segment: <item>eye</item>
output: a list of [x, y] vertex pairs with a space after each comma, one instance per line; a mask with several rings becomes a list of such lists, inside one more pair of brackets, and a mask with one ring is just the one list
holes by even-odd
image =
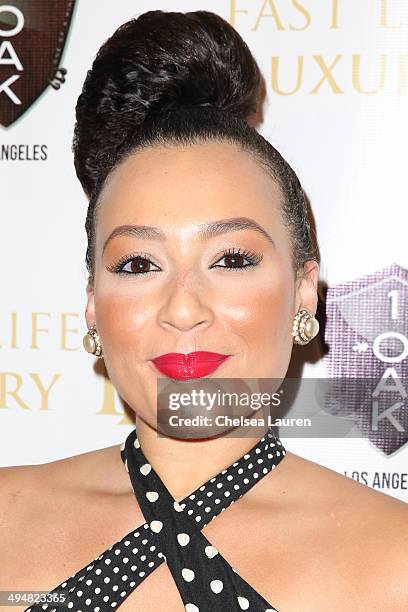
[[[254, 266], [258, 264], [262, 259], [262, 255], [256, 253], [252, 251], [232, 248], [224, 251], [222, 258], [216, 263], [225, 259], [226, 265], [214, 265], [210, 267], [216, 267], [223, 268], [235, 271], [240, 270]], [[249, 263], [245, 264], [246, 259]]]
[[[146, 256], [140, 254], [136, 255], [127, 256], [112, 266], [107, 268], [110, 271], [116, 273], [120, 275], [138, 275], [147, 274], [151, 272], [156, 272], [161, 270]], [[151, 269], [150, 266], [156, 266], [156, 269]]]

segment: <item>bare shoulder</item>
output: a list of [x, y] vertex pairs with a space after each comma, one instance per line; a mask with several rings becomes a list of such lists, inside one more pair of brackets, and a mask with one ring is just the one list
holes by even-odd
[[[349, 557], [353, 564], [353, 574], [359, 585], [371, 589], [373, 593], [379, 593], [384, 600], [384, 609], [401, 610], [408, 610], [408, 503], [377, 490], [371, 488], [331, 469], [288, 452], [287, 472], [292, 471], [297, 489], [297, 495], [304, 499], [303, 510], [309, 508], [321, 527], [321, 533], [327, 535], [327, 544], [338, 548], [341, 554]], [[313, 527], [317, 528], [317, 521]]]
[[119, 445], [90, 451], [41, 464], [14, 466], [0, 468], [0, 504], [6, 504], [23, 497], [27, 493], [33, 494], [36, 490], [41, 494], [46, 488], [53, 492], [57, 489], [69, 491], [79, 490], [100, 491], [106, 493], [119, 493], [128, 489], [128, 480], [120, 456]]

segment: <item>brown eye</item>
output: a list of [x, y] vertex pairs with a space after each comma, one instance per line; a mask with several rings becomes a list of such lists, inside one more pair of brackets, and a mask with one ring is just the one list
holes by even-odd
[[212, 267], [218, 267], [231, 270], [240, 270], [249, 268], [258, 264], [261, 260], [262, 256], [251, 251], [245, 251], [230, 249], [224, 252], [223, 256], [217, 263], [217, 264], [223, 260], [225, 261], [225, 265], [215, 265]]
[[[130, 260], [122, 269], [124, 272], [128, 272], [131, 274], [146, 274], [146, 272], [150, 272], [150, 266], [152, 262], [147, 259], [144, 259], [144, 257], [136, 257]], [[126, 266], [130, 266], [128, 270], [126, 270]]]
[[[141, 255], [135, 255], [135, 257], [128, 257], [123, 263], [121, 262], [111, 268], [107, 269], [120, 275], [135, 276], [137, 275], [148, 274], [151, 272], [160, 272], [160, 268], [146, 257], [142, 257]], [[156, 266], [156, 269], [152, 269], [151, 266]]]
[[224, 259], [226, 263], [226, 267], [241, 267], [245, 266], [245, 262], [244, 264], [246, 258], [242, 255], [241, 254], [238, 254], [234, 255], [225, 255]]

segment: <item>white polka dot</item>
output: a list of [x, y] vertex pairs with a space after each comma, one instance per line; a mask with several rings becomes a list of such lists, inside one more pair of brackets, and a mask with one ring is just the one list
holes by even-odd
[[190, 603], [187, 603], [185, 607], [186, 612], [199, 612], [199, 608], [194, 604]]
[[89, 605], [91, 604], [91, 599], [89, 598], [88, 597], [85, 601], [86, 604]]
[[133, 443], [135, 448], [140, 448], [140, 444], [138, 438], [136, 437], [134, 441], [134, 443]]
[[150, 528], [153, 532], [158, 533], [160, 532], [163, 526], [163, 524], [162, 522], [157, 520], [154, 520], [150, 522]]
[[159, 496], [159, 495], [157, 492], [153, 491], [150, 491], [146, 492], [146, 494], [147, 499], [151, 502], [156, 502]]
[[151, 470], [152, 468], [150, 464], [148, 462], [140, 467], [140, 471], [143, 475], [147, 475]]
[[177, 539], [179, 543], [181, 546], [185, 546], [189, 543], [190, 539], [190, 537], [188, 534], [184, 533], [180, 533], [177, 535]]
[[209, 545], [205, 547], [205, 554], [206, 554], [208, 558], [212, 558], [218, 554], [218, 550], [214, 547], [211, 545]]
[[184, 511], [183, 510], [186, 504], [181, 505], [176, 501], [175, 501], [173, 505], [175, 510], [178, 512]]
[[249, 607], [249, 600], [244, 597], [238, 596], [238, 601], [239, 605], [242, 610], [247, 610]]
[[213, 592], [217, 594], [221, 592], [223, 588], [223, 582], [220, 580], [212, 580], [210, 584], [210, 587]]
[[182, 571], [182, 575], [185, 581], [190, 582], [195, 578], [195, 574], [193, 570], [187, 568], [183, 568]]

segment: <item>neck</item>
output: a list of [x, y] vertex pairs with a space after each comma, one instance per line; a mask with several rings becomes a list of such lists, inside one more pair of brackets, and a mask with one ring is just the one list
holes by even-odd
[[196, 439], [178, 439], [166, 436], [159, 437], [157, 431], [144, 421], [136, 417], [136, 431], [143, 453], [175, 500], [180, 501], [205, 482], [220, 472], [249, 451], [268, 431], [268, 425], [265, 419], [265, 426], [249, 429], [245, 427], [238, 427], [214, 438]]

